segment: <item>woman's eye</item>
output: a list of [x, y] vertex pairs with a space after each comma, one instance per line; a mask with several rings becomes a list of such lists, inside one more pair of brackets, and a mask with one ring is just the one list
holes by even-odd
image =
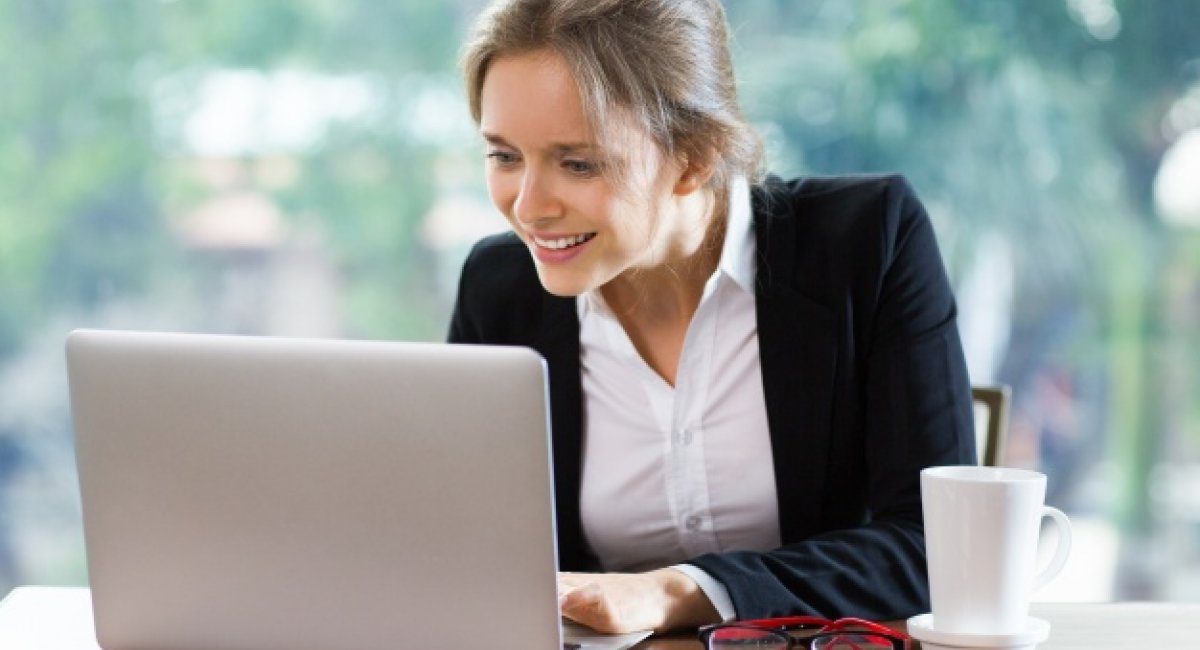
[[563, 160], [563, 166], [571, 173], [580, 176], [592, 176], [596, 174], [598, 167], [594, 162], [583, 160]]
[[487, 158], [496, 164], [502, 166], [510, 165], [516, 163], [519, 159], [517, 155], [511, 152], [501, 151], [492, 151], [487, 154]]

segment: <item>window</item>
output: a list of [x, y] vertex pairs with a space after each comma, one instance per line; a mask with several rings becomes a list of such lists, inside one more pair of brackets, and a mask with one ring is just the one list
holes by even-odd
[[[0, 594], [17, 584], [86, 582], [61, 346], [68, 329], [85, 326], [394, 339], [442, 339], [462, 257], [479, 235], [504, 229], [482, 186], [482, 146], [473, 132], [455, 65], [460, 42], [481, 0], [265, 0], [261, 2], [0, 0], [0, 488]], [[767, 140], [771, 170], [782, 175], [902, 171], [929, 207], [959, 299], [960, 323], [974, 383], [1009, 383], [1015, 392], [1007, 462], [1050, 474], [1049, 501], [1073, 515], [1077, 537], [1072, 564], [1042, 597], [1200, 599], [1200, 245], [1200, 4], [1191, 1], [1025, 0], [1011, 2], [727, 0], [744, 108]]]

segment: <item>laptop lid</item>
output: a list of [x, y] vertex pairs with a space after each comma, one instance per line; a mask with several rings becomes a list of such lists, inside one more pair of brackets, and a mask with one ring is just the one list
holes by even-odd
[[545, 367], [537, 353], [524, 348], [314, 340], [80, 330], [68, 338], [67, 355], [89, 572], [98, 640], [104, 648], [302, 649], [427, 647], [556, 648], [560, 643]]

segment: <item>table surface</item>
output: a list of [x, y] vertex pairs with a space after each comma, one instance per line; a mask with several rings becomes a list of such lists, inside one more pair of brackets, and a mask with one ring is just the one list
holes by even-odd
[[[1032, 605], [1031, 615], [1047, 620], [1051, 625], [1049, 638], [1037, 646], [1038, 650], [1112, 650], [1151, 649], [1155, 650], [1192, 649], [1200, 647], [1200, 603], [1122, 602], [1118, 603], [1036, 603]], [[634, 650], [702, 650], [701, 644], [690, 638], [652, 638], [636, 646]], [[888, 624], [904, 630], [902, 621]], [[921, 644], [914, 642], [913, 649], [919, 649]]]
[[[1039, 650], [1127, 650], [1131, 648], [1162, 650], [1196, 648], [1200, 634], [1200, 603], [1140, 603], [1064, 604], [1034, 603], [1031, 614], [1051, 622], [1050, 638], [1038, 646]], [[84, 587], [22, 587], [15, 590], [0, 603], [0, 648], [32, 650], [99, 650], [93, 636], [90, 591]], [[636, 646], [636, 650], [697, 650], [701, 645], [690, 636], [673, 636], [664, 638], [653, 637]]]

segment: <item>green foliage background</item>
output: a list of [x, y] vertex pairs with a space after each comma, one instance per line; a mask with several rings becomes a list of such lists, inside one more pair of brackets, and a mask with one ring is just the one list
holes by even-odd
[[[773, 169], [782, 174], [904, 171], [930, 206], [952, 276], [969, 270], [982, 239], [997, 235], [1012, 243], [1016, 257], [1011, 351], [999, 378], [1014, 385], [1019, 407], [1033, 392], [1031, 368], [1059, 366], [1079, 387], [1083, 442], [1071, 453], [1114, 466], [1112, 498], [1101, 504], [1133, 536], [1149, 534], [1154, 526], [1149, 490], [1151, 468], [1164, 456], [1200, 458], [1199, 368], [1200, 236], [1166, 230], [1156, 213], [1151, 187], [1160, 159], [1178, 133], [1163, 125], [1172, 104], [1200, 82], [1200, 3], [1191, 0], [1115, 1], [1120, 30], [1099, 37], [1078, 18], [1082, 0], [855, 0], [727, 0], [745, 109], [767, 139]], [[293, 153], [297, 179], [281, 187], [263, 187], [288, 218], [318, 230], [331, 246], [343, 289], [341, 318], [349, 337], [440, 339], [454, 287], [441, 271], [458, 263], [421, 239], [422, 220], [445, 188], [436, 171], [447, 160], [475, 166], [478, 146], [452, 138], [418, 137], [403, 122], [428, 90], [461, 96], [456, 63], [460, 42], [480, 0], [0, 0], [0, 369], [20, 358], [48, 329], [87, 323], [113, 303], [135, 303], [198, 329], [220, 327], [205, 318], [205, 289], [221, 266], [197, 263], [174, 235], [171, 219], [209, 196], [180, 162], [189, 156], [180, 126], [200, 99], [197, 91], [208, 72], [233, 69], [355, 76], [373, 81], [379, 105], [368, 117], [331, 125], [313, 145]], [[25, 440], [14, 421], [0, 413], [0, 439]], [[479, 172], [470, 168], [468, 193], [484, 199]], [[1060, 315], [1071, 322], [1066, 335], [1047, 330]], [[458, 119], [471, 128], [463, 105]]]

